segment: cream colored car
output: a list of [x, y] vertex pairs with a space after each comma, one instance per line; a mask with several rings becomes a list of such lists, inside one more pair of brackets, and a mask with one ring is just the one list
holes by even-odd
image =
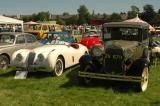
[[37, 69], [38, 69], [38, 71], [45, 69], [45, 71], [52, 71], [55, 76], [60, 76], [63, 72], [63, 70], [79, 63], [79, 59], [85, 54], [88, 53], [88, 49], [84, 46], [80, 44], [74, 43], [69, 43], [61, 41], [55, 40], [49, 44], [33, 49], [22, 49], [15, 52], [12, 56], [11, 65], [21, 69], [28, 69], [28, 71], [33, 71]]

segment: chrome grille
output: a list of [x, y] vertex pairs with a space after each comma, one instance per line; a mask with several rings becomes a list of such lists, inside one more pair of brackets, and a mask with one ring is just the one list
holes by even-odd
[[108, 74], [108, 72], [111, 73], [122, 73], [123, 71], [123, 66], [122, 66], [124, 58], [123, 54], [123, 50], [121, 49], [113, 49], [109, 48], [111, 49], [107, 49], [105, 53], [106, 57], [105, 55], [106, 59], [105, 57], [105, 70]]
[[30, 52], [28, 58], [28, 65], [32, 65], [34, 61], [35, 55], [35, 53], [34, 52]]

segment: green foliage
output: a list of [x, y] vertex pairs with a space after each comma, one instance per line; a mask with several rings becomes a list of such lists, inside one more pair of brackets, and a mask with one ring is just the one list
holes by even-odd
[[146, 4], [148, 5], [146, 5], [142, 8], [144, 9], [141, 15], [141, 18], [145, 21], [151, 24], [153, 24], [153, 20], [156, 14], [152, 5]]
[[128, 19], [130, 19], [136, 17], [137, 14], [139, 14], [139, 8], [135, 6], [131, 6], [131, 11], [128, 11]]
[[49, 21], [50, 19], [50, 15], [49, 11], [45, 12], [41, 11], [43, 12], [36, 13], [38, 14], [35, 13], [30, 16], [23, 17], [23, 20], [26, 21]]
[[56, 19], [57, 24], [64, 25], [65, 25], [65, 21], [61, 19], [59, 15], [58, 16], [57, 14]]
[[75, 15], [73, 15], [73, 16], [65, 20], [66, 24], [67, 25], [71, 25], [78, 24], [78, 17]]
[[109, 22], [113, 22], [122, 21], [121, 16], [117, 13], [112, 13], [108, 19]]
[[0, 106], [159, 106], [160, 104], [160, 92], [159, 94], [160, 88], [160, 83], [159, 85], [160, 79], [160, 72], [159, 70], [160, 66], [156, 66], [158, 67], [151, 67], [150, 74], [149, 85], [147, 91], [143, 93], [135, 93], [130, 85], [132, 83], [112, 82], [104, 80], [100, 80], [96, 81], [93, 85], [87, 87], [85, 86], [79, 86], [78, 82], [77, 73], [78, 69], [72, 70], [74, 69], [69, 69], [65, 71], [63, 75], [59, 77], [53, 77], [51, 74], [53, 73], [41, 72], [30, 72], [26, 80], [17, 80], [13, 79], [15, 74], [15, 71], [10, 70], [2, 71], [0, 73], [0, 77], [1, 81], [0, 86], [0, 102]]
[[79, 9], [77, 9], [78, 15], [79, 16], [78, 23], [80, 24], [84, 24], [89, 23], [89, 22], [91, 18], [91, 16], [86, 6], [84, 5], [80, 5]]
[[156, 14], [153, 20], [152, 19], [152, 24], [155, 25], [159, 26], [160, 24], [160, 14]]
[[160, 14], [160, 8], [158, 11], [158, 14]]
[[71, 15], [67, 12], [63, 12], [62, 16], [63, 15], [64, 16], [68, 16]]
[[49, 11], [45, 12], [41, 11], [43, 12], [39, 12], [36, 17], [38, 19], [36, 20], [43, 21], [49, 21], [50, 15]]
[[105, 21], [108, 17], [109, 16], [105, 13], [103, 13], [103, 18]]
[[[99, 13], [96, 14], [94, 10], [93, 10], [91, 14], [85, 5], [80, 5], [80, 6], [77, 10], [77, 14], [76, 14], [72, 16], [67, 12], [65, 12], [61, 15], [66, 16], [70, 16], [64, 20], [60, 17], [56, 18], [59, 24], [67, 25], [74, 24], [89, 24], [92, 18], [93, 19], [100, 19], [107, 20], [107, 22], [116, 21], [122, 21], [121, 16], [119, 13], [112, 13], [111, 15], [107, 15], [106, 13], [101, 14]], [[151, 24], [152, 25], [160, 25], [160, 20], [159, 16], [160, 12], [160, 8], [157, 12], [154, 11], [154, 7], [151, 5], [148, 4], [143, 7], [143, 11], [141, 14], [138, 7], [133, 5], [131, 6], [131, 10], [127, 12], [128, 17], [127, 17], [128, 19], [136, 17], [137, 14], [139, 14], [142, 20], [143, 20]], [[22, 18], [25, 22], [28, 21], [47, 21], [51, 20], [50, 14], [48, 10], [47, 12], [42, 11], [42, 12], [32, 14], [31, 16], [23, 16]]]

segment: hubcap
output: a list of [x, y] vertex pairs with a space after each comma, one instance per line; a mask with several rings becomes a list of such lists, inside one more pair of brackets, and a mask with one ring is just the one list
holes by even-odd
[[141, 87], [142, 91], [145, 91], [147, 89], [148, 83], [148, 79], [149, 75], [148, 71], [148, 67], [145, 67], [143, 71], [142, 76]]
[[63, 70], [63, 64], [61, 60], [57, 60], [55, 68], [55, 73], [56, 71], [57, 76], [61, 75]]
[[0, 68], [5, 69], [7, 68], [7, 62], [4, 60], [3, 59], [0, 63]]

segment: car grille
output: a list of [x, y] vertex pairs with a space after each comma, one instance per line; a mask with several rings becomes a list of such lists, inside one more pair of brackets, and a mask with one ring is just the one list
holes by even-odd
[[113, 49], [109, 48], [111, 49], [107, 49], [105, 53], [106, 57], [105, 55], [105, 70], [104, 71], [108, 73], [116, 73], [114, 74], [118, 73], [116, 74], [120, 73], [123, 73], [123, 59], [124, 61], [123, 50], [121, 49]]
[[28, 58], [28, 65], [32, 65], [34, 61], [35, 55], [35, 53], [34, 52], [30, 52]]

